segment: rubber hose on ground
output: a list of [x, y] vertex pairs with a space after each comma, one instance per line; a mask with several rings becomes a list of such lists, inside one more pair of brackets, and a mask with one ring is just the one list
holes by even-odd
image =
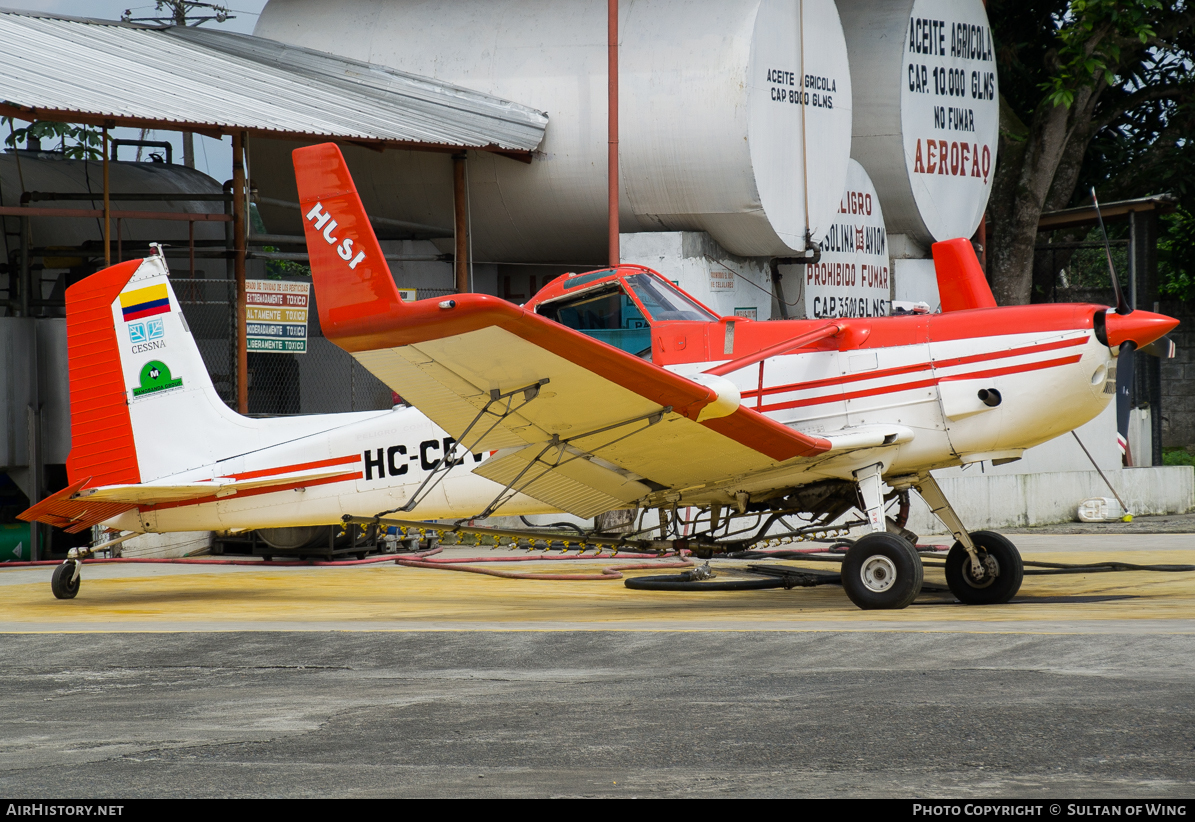
[[742, 579], [713, 582], [701, 582], [693, 580], [686, 574], [627, 578], [624, 583], [627, 588], [639, 590], [696, 591], [733, 591], [769, 589], [786, 587], [786, 582], [780, 578]]

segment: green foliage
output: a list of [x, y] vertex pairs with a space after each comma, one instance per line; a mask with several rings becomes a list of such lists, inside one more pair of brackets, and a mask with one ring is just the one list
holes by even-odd
[[1181, 207], [1176, 212], [1161, 217], [1158, 247], [1158, 263], [1159, 293], [1164, 298], [1188, 301], [1195, 301], [1195, 244], [1191, 241], [1195, 233], [1195, 214]]
[[1163, 449], [1163, 465], [1170, 466], [1195, 466], [1195, 454], [1193, 454], [1183, 447], [1168, 447]]
[[10, 126], [10, 133], [5, 139], [5, 144], [13, 148], [22, 148], [29, 138], [41, 140], [58, 141], [57, 149], [46, 149], [60, 151], [67, 159], [77, 159], [102, 160], [103, 137], [101, 131], [88, 126], [48, 121], [35, 121], [23, 128], [13, 128], [13, 118], [4, 118], [5, 123]]
[[[292, 279], [296, 277], [311, 278], [311, 268], [297, 261], [289, 260], [266, 260], [265, 271], [268, 279]], [[256, 234], [269, 234], [255, 202], [250, 203], [249, 211], [251, 231]], [[267, 252], [275, 252], [281, 250], [273, 246], [263, 246], [261, 250]]]
[[1053, 55], [1054, 71], [1039, 87], [1052, 105], [1071, 107], [1076, 89], [1082, 86], [1096, 86], [1101, 80], [1108, 86], [1115, 86], [1123, 68], [1125, 41], [1147, 44], [1156, 36], [1155, 19], [1163, 9], [1161, 0], [1071, 0], [1066, 8], [1053, 14], [1057, 45]]
[[[265, 267], [268, 279], [292, 279], [296, 277], [311, 278], [311, 268], [297, 261], [289, 260], [268, 260]], [[265, 246], [262, 250], [267, 252], [280, 250], [271, 246]]]

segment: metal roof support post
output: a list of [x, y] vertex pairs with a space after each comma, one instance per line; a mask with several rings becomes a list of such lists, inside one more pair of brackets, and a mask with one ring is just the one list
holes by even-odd
[[608, 0], [608, 246], [609, 266], [616, 267], [620, 262], [619, 214], [618, 79], [618, 0]]
[[103, 236], [105, 267], [111, 266], [110, 233], [110, 206], [109, 173], [109, 132], [106, 125], [103, 129], [103, 215]]
[[[30, 506], [40, 502], [43, 496], [44, 478], [41, 430], [40, 373], [38, 327], [39, 321], [31, 320], [29, 356], [29, 403], [27, 407], [27, 441], [28, 493]], [[42, 531], [51, 532], [34, 523], [30, 523], [30, 561], [38, 561], [41, 557], [41, 549]]]
[[20, 239], [19, 244], [19, 280], [21, 317], [30, 317], [31, 305], [32, 279], [30, 267], [30, 258], [31, 230], [29, 217], [21, 216], [19, 220]]
[[465, 293], [469, 291], [468, 231], [465, 174], [467, 155], [463, 152], [452, 155], [454, 191], [454, 237], [455, 245], [454, 260], [455, 288], [458, 293]]
[[237, 327], [236, 331], [237, 371], [237, 411], [243, 415], [248, 413], [247, 327], [246, 282], [245, 176], [244, 161], [245, 132], [234, 132], [232, 136], [233, 150], [233, 202], [234, 268], [237, 294], [236, 301]]

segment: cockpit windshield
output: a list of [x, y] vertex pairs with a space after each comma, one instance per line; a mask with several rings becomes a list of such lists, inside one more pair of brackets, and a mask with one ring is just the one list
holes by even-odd
[[562, 300], [546, 304], [539, 310], [542, 315], [567, 327], [638, 356], [649, 355], [651, 346], [650, 329], [647, 321], [633, 301], [623, 293], [615, 282], [610, 287], [583, 294], [573, 300]]
[[651, 319], [658, 321], [716, 321], [720, 319], [665, 281], [646, 274], [634, 274], [624, 279], [650, 315]]

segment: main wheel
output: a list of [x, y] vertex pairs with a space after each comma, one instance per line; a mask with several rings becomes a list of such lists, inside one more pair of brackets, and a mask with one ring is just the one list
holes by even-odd
[[81, 579], [75, 577], [76, 562], [67, 561], [55, 568], [51, 581], [51, 588], [55, 597], [59, 599], [73, 599], [77, 594], [80, 587]]
[[924, 570], [920, 559], [913, 547], [906, 540], [888, 533], [872, 533], [859, 538], [846, 553], [841, 572], [842, 584], [850, 600], [862, 609], [902, 609], [911, 604], [921, 590]]
[[985, 570], [983, 577], [977, 579], [974, 574], [969, 555], [963, 545], [956, 541], [946, 559], [945, 576], [950, 590], [961, 603], [972, 605], [997, 604], [1006, 603], [1016, 595], [1023, 581], [1023, 564], [1019, 552], [1010, 540], [996, 532], [978, 531], [970, 534]]

